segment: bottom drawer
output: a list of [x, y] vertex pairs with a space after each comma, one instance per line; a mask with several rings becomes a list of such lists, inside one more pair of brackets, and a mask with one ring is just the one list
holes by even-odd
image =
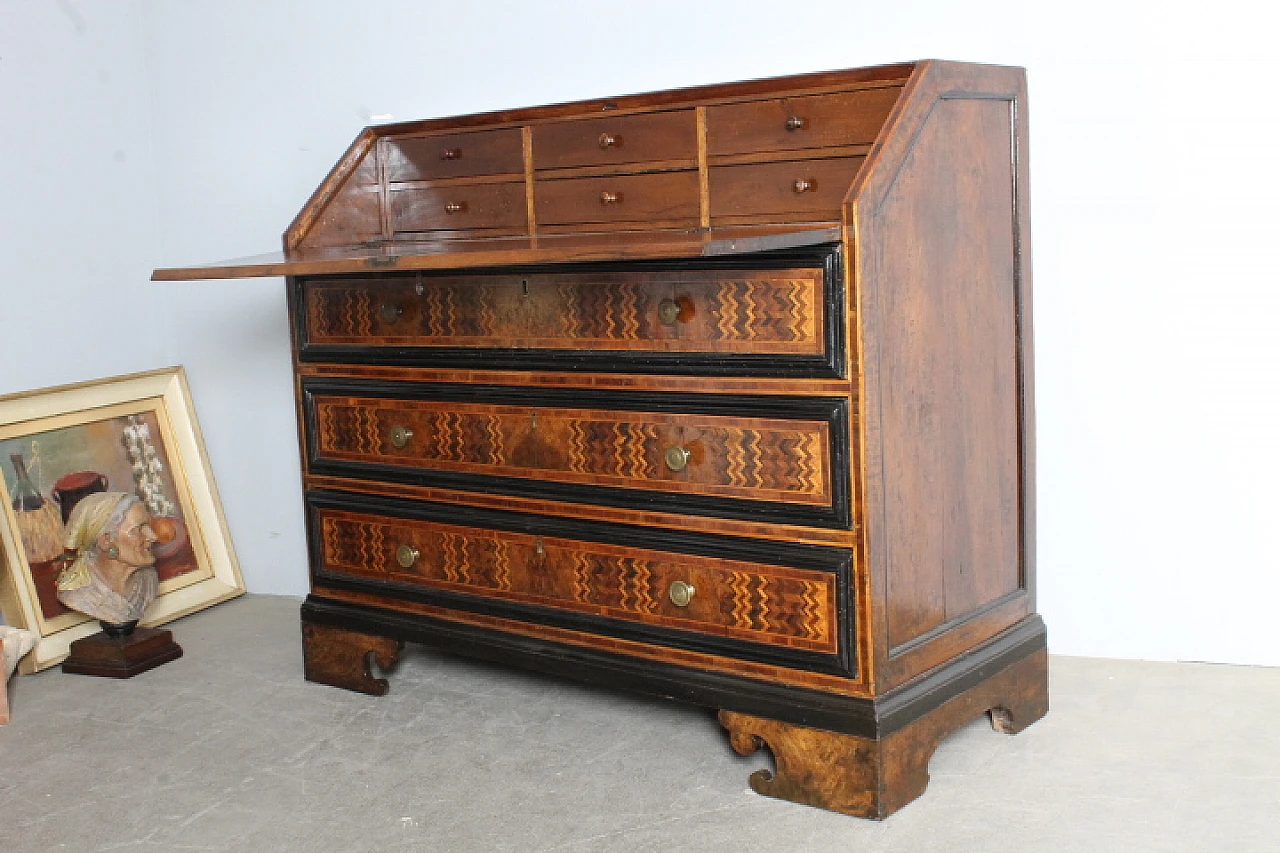
[[851, 675], [850, 553], [842, 549], [755, 541], [720, 536], [541, 517], [505, 512], [323, 492], [308, 496], [314, 579], [317, 584], [352, 588], [527, 621], [817, 671]]

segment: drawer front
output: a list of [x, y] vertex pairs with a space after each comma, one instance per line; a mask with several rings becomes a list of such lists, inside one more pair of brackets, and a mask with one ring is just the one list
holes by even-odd
[[384, 143], [387, 180], [391, 182], [431, 180], [502, 174], [521, 175], [524, 171], [522, 138], [520, 128], [445, 134], [417, 137], [390, 137]]
[[775, 99], [708, 107], [706, 112], [707, 132], [707, 148], [709, 156], [853, 145], [864, 145], [873, 143], [900, 93], [899, 87], [834, 94]]
[[812, 269], [695, 271], [684, 273], [477, 275], [385, 279], [309, 281], [304, 288], [307, 341], [312, 344], [345, 344], [366, 347], [445, 346], [705, 352], [818, 353], [822, 350], [825, 306], [823, 271]]
[[535, 169], [545, 169], [629, 164], [678, 160], [697, 162], [697, 127], [694, 110], [679, 111], [605, 118], [580, 119], [533, 126], [532, 131], [533, 164]]
[[714, 167], [709, 170], [710, 211], [712, 218], [742, 215], [784, 215], [815, 220], [840, 220], [843, 199], [865, 157], [789, 161], [764, 164]]
[[848, 482], [834, 469], [847, 467], [847, 402], [842, 398], [738, 397], [697, 394], [653, 394], [557, 389], [391, 383], [307, 379], [303, 386], [309, 426], [309, 469], [313, 472], [387, 480], [387, 468], [394, 468], [405, 482], [453, 486], [595, 503], [604, 495], [623, 505], [825, 525], [848, 523]]
[[[842, 549], [819, 548], [802, 555], [797, 546], [597, 524], [564, 527], [558, 520], [429, 504], [418, 505], [366, 499], [329, 492], [309, 495], [314, 568], [317, 581], [375, 590], [385, 594], [597, 633], [817, 669], [847, 671], [850, 555]], [[776, 565], [762, 560], [764, 555], [799, 558], [800, 565]]]
[[393, 232], [401, 233], [444, 230], [509, 229], [524, 230], [527, 224], [527, 208], [524, 183], [496, 183], [492, 184], [473, 184], [449, 187], [393, 186], [389, 189], [389, 207]]
[[656, 223], [697, 225], [700, 212], [698, 175], [695, 170], [667, 173], [537, 181], [535, 185], [535, 215], [539, 225], [646, 223], [652, 226]]

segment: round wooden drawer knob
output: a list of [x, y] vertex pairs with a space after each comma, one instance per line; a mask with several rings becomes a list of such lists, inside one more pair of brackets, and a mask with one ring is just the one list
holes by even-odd
[[671, 601], [675, 606], [683, 608], [689, 605], [696, 591], [695, 587], [691, 584], [684, 581], [678, 581], [672, 583], [669, 589], [669, 597]]
[[615, 192], [605, 191], [601, 193], [600, 198], [601, 203], [608, 205], [621, 203], [623, 194]]
[[453, 214], [465, 211], [466, 207], [465, 203], [455, 202], [450, 202], [445, 204], [444, 208], [447, 214]]
[[403, 313], [403, 309], [398, 305], [391, 303], [381, 303], [379, 310], [379, 316], [382, 321], [387, 324], [395, 323]]
[[412, 568], [420, 556], [420, 550], [410, 545], [400, 545], [396, 551], [396, 562], [403, 568]]
[[459, 160], [461, 157], [461, 150], [457, 148], [446, 148], [441, 153], [441, 159], [446, 161]]
[[798, 194], [808, 192], [814, 190], [814, 181], [807, 179], [799, 179], [794, 182], [793, 187], [794, 191]]
[[598, 142], [599, 146], [602, 150], [606, 150], [612, 147], [617, 147], [622, 145], [622, 137], [617, 135], [606, 133], [602, 133], [599, 138]]
[[690, 460], [692, 453], [687, 449], [680, 446], [669, 446], [664, 453], [664, 459], [667, 466], [672, 472], [680, 472], [686, 468]]
[[402, 426], [397, 426], [392, 428], [389, 434], [389, 438], [391, 443], [396, 449], [404, 449], [414, 436], [413, 430]]
[[790, 116], [785, 123], [785, 127], [787, 131], [794, 131], [804, 129], [806, 128], [808, 123], [806, 119], [796, 116]]

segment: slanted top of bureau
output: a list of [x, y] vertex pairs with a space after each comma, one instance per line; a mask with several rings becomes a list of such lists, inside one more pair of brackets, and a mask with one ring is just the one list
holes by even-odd
[[365, 128], [334, 167], [286, 231], [282, 253], [204, 266], [156, 271], [160, 280], [495, 266], [526, 263], [711, 255], [838, 241], [877, 184], [887, 187], [909, 154], [922, 117], [948, 85], [980, 68], [1008, 80], [992, 97], [1009, 97], [1022, 84], [1019, 70], [928, 61], [702, 87]]

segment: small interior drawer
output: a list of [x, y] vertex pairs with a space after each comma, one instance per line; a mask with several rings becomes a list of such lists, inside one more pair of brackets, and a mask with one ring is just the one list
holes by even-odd
[[502, 129], [408, 137], [389, 137], [383, 142], [387, 181], [392, 182], [434, 180], [487, 175], [522, 174], [524, 170], [522, 136], [519, 128]]
[[697, 156], [697, 125], [693, 109], [635, 115], [568, 120], [532, 126], [533, 165], [535, 169], [548, 169], [645, 163], [677, 160], [695, 163]]
[[535, 216], [539, 225], [642, 223], [686, 224], [697, 225], [700, 215], [698, 174], [695, 170], [665, 173], [551, 180], [539, 180], [535, 185]]
[[899, 86], [832, 94], [773, 99], [708, 107], [706, 112], [707, 134], [707, 151], [710, 156], [855, 145], [867, 145], [873, 143], [902, 90]]
[[389, 202], [392, 230], [397, 233], [446, 230], [496, 229], [525, 229], [527, 222], [527, 207], [524, 183], [486, 183], [436, 187], [392, 185], [389, 190]]
[[713, 167], [709, 172], [710, 213], [713, 221], [722, 217], [783, 215], [815, 221], [838, 221], [844, 196], [865, 159], [860, 157], [796, 160], [761, 164]]

